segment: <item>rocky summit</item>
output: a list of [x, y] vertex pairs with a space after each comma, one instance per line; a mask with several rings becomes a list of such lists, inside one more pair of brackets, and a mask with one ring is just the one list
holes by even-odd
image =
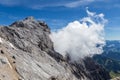
[[17, 21], [8, 26], [1, 26], [0, 29], [0, 80], [109, 80], [110, 78], [109, 73], [100, 65], [92, 60], [91, 58], [87, 57], [78, 61], [71, 62], [69, 59], [70, 58], [65, 58], [57, 52], [55, 51], [53, 47], [53, 43], [50, 38], [49, 35], [51, 33], [49, 28], [47, 24], [45, 22], [36, 20], [32, 17], [28, 17], [23, 20]]

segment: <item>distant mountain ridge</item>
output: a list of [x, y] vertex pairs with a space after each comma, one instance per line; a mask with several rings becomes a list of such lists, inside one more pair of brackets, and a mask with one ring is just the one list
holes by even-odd
[[110, 40], [112, 41], [108, 40], [106, 42], [106, 46], [104, 47], [104, 51], [102, 55], [106, 56], [113, 59], [120, 61], [120, 40], [112, 40], [114, 41]]
[[106, 43], [106, 45], [105, 45], [103, 54], [98, 55], [94, 55], [93, 58], [93, 59], [104, 67], [105, 67], [108, 72], [109, 72], [112, 77], [120, 76], [120, 40], [112, 40], [114, 41], [110, 40], [107, 40]]

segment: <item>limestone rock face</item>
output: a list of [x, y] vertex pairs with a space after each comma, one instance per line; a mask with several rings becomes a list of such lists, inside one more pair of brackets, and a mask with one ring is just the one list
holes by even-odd
[[112, 80], [120, 80], [120, 77], [115, 77], [117, 78], [111, 79]]
[[23, 20], [14, 22], [14, 23], [9, 26], [0, 27], [0, 79], [3, 80], [107, 80], [110, 78], [108, 73], [106, 72], [104, 68], [103, 68], [98, 64], [94, 62], [91, 58], [85, 58], [83, 61], [82, 59], [77, 62], [71, 62], [55, 51], [54, 52], [53, 44], [50, 38], [49, 39], [50, 30], [46, 23], [44, 22], [35, 20], [33, 17], [28, 17]]

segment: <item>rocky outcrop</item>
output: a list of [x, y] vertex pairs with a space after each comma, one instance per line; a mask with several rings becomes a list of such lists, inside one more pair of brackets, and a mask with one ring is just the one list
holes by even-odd
[[111, 79], [112, 80], [120, 80], [120, 77], [115, 77], [117, 78]]
[[20, 21], [17, 21], [10, 25], [11, 26], [0, 27], [0, 71], [0, 79], [5, 80], [107, 80], [110, 78], [108, 73], [100, 65], [96, 63], [90, 58], [81, 59], [77, 62], [72, 62], [68, 59], [65, 58], [61, 55], [55, 51], [54, 52], [53, 44], [50, 38], [49, 39], [50, 30], [46, 23], [44, 22], [35, 20], [33, 17], [29, 17], [25, 19]]

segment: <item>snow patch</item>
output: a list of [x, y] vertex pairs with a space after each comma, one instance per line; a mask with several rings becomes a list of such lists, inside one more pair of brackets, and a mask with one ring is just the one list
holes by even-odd
[[15, 46], [11, 43], [9, 43], [10, 46], [15, 49]]
[[0, 37], [0, 43], [7, 45], [15, 49], [15, 46], [11, 43], [8, 41], [7, 41], [4, 39]]
[[0, 39], [0, 43], [2, 43], [3, 42], [1, 36]]
[[115, 45], [116, 44], [112, 44], [107, 47], [114, 47]]

